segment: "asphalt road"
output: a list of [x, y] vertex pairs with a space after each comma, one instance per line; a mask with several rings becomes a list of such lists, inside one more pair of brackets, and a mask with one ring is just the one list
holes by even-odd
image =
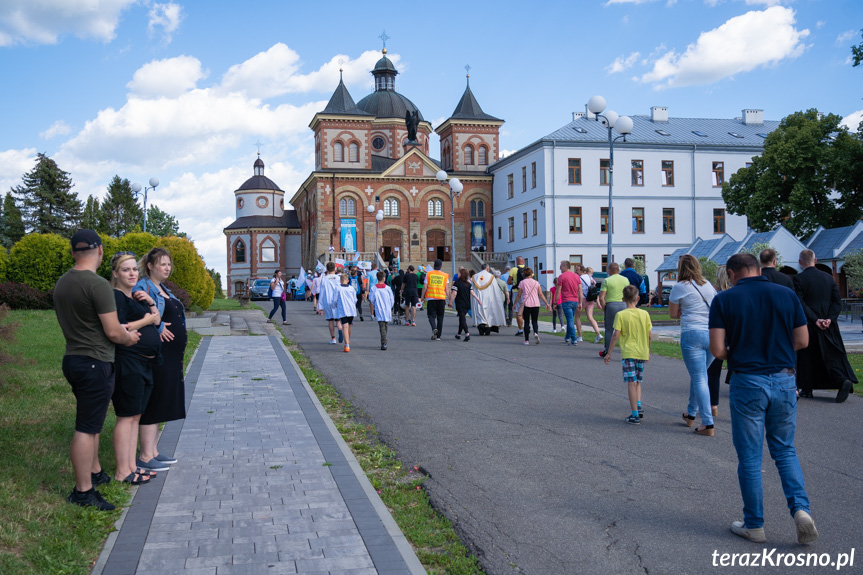
[[[841, 406], [833, 402], [834, 394], [823, 391], [799, 404], [797, 446], [820, 539], [811, 546], [799, 546], [776, 471], [765, 446], [763, 467], [767, 545], [757, 545], [739, 538], [728, 531], [731, 521], [742, 519], [742, 505], [736, 474], [737, 462], [731, 439], [727, 386], [722, 385], [716, 437], [696, 436], [680, 419], [688, 397], [688, 376], [682, 361], [654, 356], [646, 367], [643, 395], [645, 418], [640, 427], [623, 423], [629, 412], [619, 361], [607, 366], [597, 357], [598, 345], [563, 346], [561, 338], [544, 333], [541, 345], [525, 347], [510, 327], [491, 337], [473, 336], [468, 343], [454, 339], [457, 318], [446, 316], [443, 341], [431, 341], [425, 312], [420, 312], [417, 327], [390, 326], [389, 351], [380, 351], [378, 325], [370, 320], [355, 323], [350, 354], [330, 344], [326, 322], [306, 304], [289, 302], [288, 336], [297, 341], [317, 369], [376, 424], [383, 440], [396, 449], [405, 465], [420, 465], [430, 474], [425, 486], [435, 506], [448, 516], [489, 574], [638, 573], [753, 573], [753, 568], [718, 567], [723, 553], [828, 553], [830, 562], [855, 548], [854, 572], [863, 562], [863, 459], [860, 397], [853, 396]], [[822, 568], [769, 568], [769, 572], [837, 572], [829, 565]]]

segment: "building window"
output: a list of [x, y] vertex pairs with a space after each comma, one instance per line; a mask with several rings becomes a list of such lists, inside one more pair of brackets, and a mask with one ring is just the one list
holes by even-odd
[[536, 162], [532, 162], [531, 167], [531, 183], [532, 181], [531, 189], [536, 188], [537, 184]]
[[537, 222], [538, 218], [536, 209], [535, 209], [533, 210], [532, 211], [532, 235], [535, 236], [538, 234], [538, 229]]
[[534, 256], [533, 259], [533, 269], [535, 274], [538, 275], [539, 269], [538, 257]]
[[498, 240], [501, 240], [502, 238], [502, 229], [499, 225], [498, 230]]
[[713, 223], [714, 233], [725, 233], [725, 209], [713, 209]]
[[643, 160], [631, 160], [631, 170], [632, 186], [644, 186], [643, 177]]
[[528, 236], [528, 217], [527, 212], [523, 212], [523, 238], [527, 238]]
[[261, 263], [271, 263], [276, 261], [276, 249], [275, 245], [271, 240], [267, 239], [262, 245], [261, 250]]
[[663, 175], [663, 186], [674, 186], [674, 161], [667, 161], [663, 160], [661, 163]]
[[523, 165], [522, 170], [522, 191], [526, 193], [527, 187], [527, 167]]
[[608, 207], [604, 207], [599, 210], [601, 211], [600, 218], [600, 223], [601, 233], [608, 233]]
[[339, 202], [339, 210], [340, 216], [356, 216], [356, 201], [352, 198], [342, 198]]
[[385, 141], [383, 137], [378, 136], [374, 138], [372, 142], [372, 146], [374, 150], [379, 151], [383, 150], [385, 146]]
[[234, 252], [234, 258], [235, 262], [240, 263], [246, 262], [246, 248], [245, 244], [242, 240], [238, 240], [235, 245]]
[[572, 254], [569, 256], [569, 260], [572, 268], [575, 268], [576, 265], [583, 265], [583, 256], [580, 254]]
[[400, 201], [396, 198], [389, 198], [384, 200], [384, 204], [383, 209], [385, 217], [398, 217], [400, 209]]
[[568, 184], [581, 185], [581, 163], [580, 158], [569, 158], [568, 163]]
[[509, 219], [508, 217], [508, 241], [513, 243], [514, 239], [514, 217], [510, 217]]
[[349, 146], [349, 161], [353, 163], [359, 162], [359, 145], [353, 141]]
[[570, 233], [582, 233], [582, 214], [581, 207], [569, 207], [569, 229]]
[[340, 142], [335, 142], [333, 148], [333, 162], [344, 162], [344, 145]]
[[474, 148], [469, 145], [464, 148], [464, 165], [474, 165]]
[[263, 196], [258, 196], [256, 199], [256, 205], [260, 208], [265, 208], [268, 206], [269, 202], [267, 197]]
[[605, 273], [606, 271], [607, 273], [608, 262], [608, 258], [607, 254], [602, 254], [601, 259], [601, 271]]
[[609, 159], [600, 159], [600, 185], [609, 185], [611, 170], [610, 168], [611, 164]]
[[663, 228], [663, 233], [675, 233], [675, 212], [674, 208], [663, 208], [663, 218], [662, 222]]
[[487, 165], [488, 161], [488, 148], [485, 146], [478, 146], [478, 161], [479, 165]]
[[472, 200], [470, 204], [470, 214], [472, 218], [484, 218], [484, 202], [481, 200]]
[[724, 182], [724, 162], [713, 162], [712, 165], [712, 183], [713, 187], [721, 187]]
[[443, 217], [443, 200], [435, 198], [428, 201], [428, 217]]
[[242, 197], [238, 197], [240, 198], [237, 198], [237, 207], [238, 209], [242, 209], [244, 205], [244, 200]]
[[632, 208], [632, 233], [644, 233], [644, 208]]
[[514, 195], [514, 177], [512, 173], [507, 176], [507, 195], [508, 199], [512, 199]]

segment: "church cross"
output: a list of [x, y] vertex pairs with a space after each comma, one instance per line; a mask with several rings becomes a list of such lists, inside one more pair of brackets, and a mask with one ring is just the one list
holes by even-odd
[[386, 41], [391, 38], [386, 34], [385, 29], [383, 32], [378, 38], [382, 40], [383, 44], [383, 48], [386, 49]]

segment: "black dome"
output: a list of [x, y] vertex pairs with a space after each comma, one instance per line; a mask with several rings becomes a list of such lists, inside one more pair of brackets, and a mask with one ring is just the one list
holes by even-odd
[[372, 73], [379, 71], [388, 71], [398, 73], [393, 64], [385, 55], [376, 63]]
[[255, 175], [247, 180], [239, 187], [237, 191], [248, 190], [263, 190], [282, 191], [274, 182], [265, 176], [259, 175]]
[[370, 94], [358, 102], [357, 107], [362, 110], [379, 118], [395, 118], [404, 119], [407, 112], [418, 111], [420, 121], [425, 121], [418, 109], [409, 99], [394, 91], [388, 90], [380, 90]]

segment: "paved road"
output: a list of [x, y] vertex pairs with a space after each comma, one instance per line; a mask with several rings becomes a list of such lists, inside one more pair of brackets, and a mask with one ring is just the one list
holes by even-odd
[[[749, 543], [729, 533], [729, 524], [742, 516], [728, 413], [728, 387], [723, 385], [716, 438], [696, 436], [679, 420], [688, 396], [688, 377], [681, 361], [656, 356], [648, 363], [644, 388], [645, 422], [638, 427], [622, 422], [629, 411], [619, 365], [604, 366], [593, 343], [567, 348], [557, 336], [543, 335], [543, 345], [524, 347], [512, 328], [491, 337], [474, 337], [467, 343], [453, 339], [457, 319], [446, 316], [443, 341], [433, 341], [423, 312], [417, 327], [390, 326], [389, 351], [380, 352], [377, 325], [369, 321], [355, 324], [350, 354], [329, 343], [325, 322], [306, 304], [289, 302], [289, 337], [298, 341], [315, 366], [377, 426], [384, 440], [396, 448], [405, 465], [420, 465], [431, 475], [425, 485], [435, 505], [450, 517], [490, 574], [627, 573], [703, 573], [712, 569], [713, 553], [761, 552], [766, 546]], [[825, 391], [800, 403], [797, 444], [821, 540], [809, 547], [799, 547], [774, 466], [765, 450], [765, 514], [769, 551], [847, 553], [860, 546], [863, 529], [860, 499], [863, 476], [860, 422], [862, 401], [857, 396], [838, 406]]]

